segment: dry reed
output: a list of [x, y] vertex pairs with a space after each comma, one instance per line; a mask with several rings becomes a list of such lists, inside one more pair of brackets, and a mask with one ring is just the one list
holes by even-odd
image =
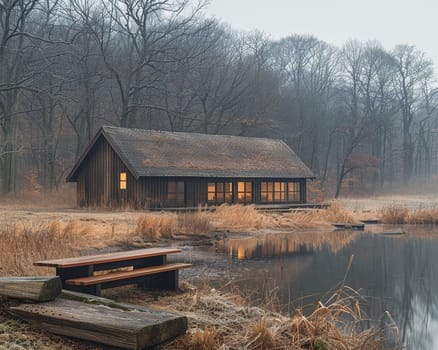
[[209, 328], [203, 329], [195, 328], [191, 333], [190, 345], [190, 349], [197, 350], [214, 350], [219, 349], [220, 345], [220, 335], [218, 331], [214, 328]]
[[410, 210], [406, 208], [394, 207], [387, 207], [382, 209], [380, 213], [380, 217], [383, 223], [388, 224], [427, 224], [434, 225], [438, 224], [438, 208], [422, 208], [414, 210]]
[[[313, 312], [306, 316], [300, 309], [293, 316], [287, 316], [257, 307], [232, 303], [232, 296], [212, 290], [197, 297], [196, 304], [190, 301], [191, 295], [172, 296], [165, 300], [169, 307], [184, 313], [188, 316], [192, 327], [188, 334], [165, 346], [164, 349], [246, 349], [250, 350], [263, 349], [325, 350], [332, 349], [346, 350], [361, 349], [374, 350], [393, 349], [402, 349], [401, 344], [389, 344], [389, 340], [393, 335], [395, 340], [399, 340], [398, 330], [390, 316], [386, 313], [380, 321], [380, 327], [369, 326], [369, 320], [359, 305], [364, 301], [359, 294], [345, 286], [334, 294], [326, 303], [318, 302]], [[206, 330], [214, 329], [213, 333], [206, 333]], [[197, 296], [201, 291], [196, 291]]]
[[178, 216], [179, 227], [181, 228], [181, 232], [185, 234], [198, 235], [211, 233], [214, 229], [212, 222], [211, 213], [203, 210], [199, 207], [198, 211], [191, 213], [183, 213]]
[[274, 221], [273, 216], [256, 210], [255, 205], [228, 205], [224, 204], [217, 208], [213, 215], [214, 222], [223, 229], [237, 230], [242, 229], [248, 230], [270, 228], [277, 226], [276, 222]]
[[177, 231], [178, 227], [178, 216], [173, 213], [161, 213], [155, 214], [149, 213], [138, 217], [137, 224], [135, 230], [135, 234], [141, 236], [144, 240], [155, 241], [161, 238], [172, 238]]
[[337, 203], [332, 203], [329, 207], [329, 208], [322, 212], [322, 217], [326, 220], [331, 223], [352, 223], [357, 222], [357, 220], [354, 213], [350, 210], [343, 207]]
[[44, 225], [30, 225], [26, 226], [12, 225], [4, 225], [0, 231], [0, 275], [33, 275], [43, 270], [33, 266], [34, 261], [74, 255], [73, 242], [78, 239], [74, 233], [74, 223], [70, 222], [64, 225], [58, 221], [54, 221]]

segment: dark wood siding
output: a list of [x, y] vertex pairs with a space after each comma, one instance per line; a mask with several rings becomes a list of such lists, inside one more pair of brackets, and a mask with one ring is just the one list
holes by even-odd
[[[208, 182], [233, 182], [233, 202], [237, 203], [237, 181], [252, 181], [252, 197], [254, 203], [262, 203], [260, 193], [260, 184], [264, 181], [300, 182], [300, 203], [306, 203], [306, 179], [274, 179], [216, 178], [212, 179], [204, 178], [167, 177], [147, 178], [141, 178], [137, 180], [104, 137], [100, 137], [90, 151], [78, 170], [77, 185], [77, 202], [80, 207], [88, 207], [119, 208], [128, 207], [140, 209], [174, 207], [175, 203], [168, 201], [168, 181], [184, 181], [184, 187], [185, 197], [183, 206], [194, 207], [207, 204]], [[127, 175], [126, 190], [120, 189], [120, 175], [124, 171]]]
[[92, 150], [88, 154], [87, 158], [83, 162], [78, 172], [77, 187], [77, 201], [79, 206], [84, 206], [91, 207], [95, 206], [100, 207], [118, 207], [127, 202], [127, 191], [123, 190], [119, 190], [119, 177], [121, 172], [127, 172], [127, 177], [128, 189], [130, 184], [134, 178], [108, 142], [102, 136], [95, 144]]

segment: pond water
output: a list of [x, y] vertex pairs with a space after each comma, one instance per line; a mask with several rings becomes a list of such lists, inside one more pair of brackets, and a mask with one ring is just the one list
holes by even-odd
[[[251, 297], [253, 301], [275, 300], [286, 310], [292, 311], [299, 307], [306, 308], [319, 300], [323, 301], [328, 299], [344, 280], [346, 285], [360, 292], [367, 302], [361, 306], [372, 320], [380, 320], [387, 309], [398, 326], [404, 343], [408, 349], [438, 349], [438, 228], [428, 227], [404, 227], [405, 235], [384, 234], [385, 230], [394, 231], [394, 227], [375, 226], [373, 233], [345, 231], [337, 231], [322, 233], [313, 233], [268, 234], [252, 238], [232, 239], [219, 242], [214, 248], [216, 258], [224, 257], [220, 260], [227, 261], [226, 274], [228, 288], [238, 289]], [[352, 256], [354, 256], [350, 269], [346, 274]]]

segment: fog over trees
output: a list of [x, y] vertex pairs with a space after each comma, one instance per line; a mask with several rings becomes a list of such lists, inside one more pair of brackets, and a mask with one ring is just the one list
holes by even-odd
[[339, 48], [309, 35], [291, 35], [275, 42], [263, 33], [238, 33], [228, 26], [203, 15], [203, 2], [181, 0], [0, 0], [0, 190], [3, 194], [26, 190], [55, 191], [63, 182], [66, 174], [101, 125], [108, 125], [178, 131], [280, 138], [289, 144], [314, 172], [320, 182], [337, 195], [347, 190], [377, 191], [395, 184], [435, 178], [438, 174], [438, 91], [432, 63], [415, 47], [402, 44], [388, 51], [378, 42], [349, 41]]

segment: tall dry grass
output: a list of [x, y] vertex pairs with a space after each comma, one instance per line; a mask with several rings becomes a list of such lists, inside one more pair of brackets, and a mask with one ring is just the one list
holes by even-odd
[[165, 212], [157, 213], [145, 213], [138, 218], [135, 230], [135, 234], [146, 240], [156, 241], [162, 238], [176, 238], [176, 236], [199, 235], [207, 235], [216, 231], [241, 232], [250, 232], [268, 229], [293, 230], [311, 228], [327, 228], [332, 223], [356, 223], [358, 214], [335, 203], [327, 209], [299, 211], [293, 211], [286, 213], [264, 212], [257, 210], [254, 205], [222, 205], [214, 211], [210, 211], [199, 208], [196, 212], [180, 213]]
[[438, 208], [422, 208], [414, 210], [410, 210], [406, 208], [394, 207], [386, 207], [381, 210], [379, 214], [381, 221], [386, 224], [423, 224], [438, 225]]
[[146, 240], [150, 240], [154, 241], [163, 238], [172, 238], [177, 231], [178, 227], [178, 218], [177, 214], [173, 213], [147, 213], [149, 214], [142, 215], [138, 218], [137, 223], [135, 230], [135, 234], [141, 236]]
[[183, 234], [195, 235], [199, 235], [206, 234], [213, 232], [215, 229], [212, 222], [212, 215], [210, 212], [204, 211], [200, 208], [198, 211], [191, 213], [183, 213], [178, 216], [178, 223], [181, 230]]
[[142, 215], [138, 218], [135, 230], [135, 234], [146, 240], [156, 241], [162, 238], [174, 238], [179, 235], [186, 236], [192, 236], [207, 235], [215, 231], [249, 231], [256, 230], [278, 226], [273, 216], [257, 211], [254, 206], [232, 205], [222, 205], [214, 211], [208, 211], [200, 207], [197, 211], [181, 213], [168, 212], [154, 213], [147, 213]]
[[370, 326], [369, 319], [362, 309], [361, 305], [364, 301], [360, 294], [344, 286], [325, 302], [318, 302], [312, 312], [306, 315], [300, 310], [296, 310], [295, 314], [288, 316], [258, 307], [251, 306], [246, 301], [244, 305], [233, 303], [233, 296], [225, 294], [212, 290], [203, 292], [196, 290], [196, 301], [191, 301], [191, 295], [173, 296], [166, 301], [170, 307], [186, 314], [189, 318], [192, 328], [185, 336], [165, 345], [163, 349], [245, 349], [249, 350], [264, 349], [324, 350], [333, 349], [345, 350], [360, 349], [368, 350], [403, 349], [401, 344], [388, 341], [394, 338], [396, 342], [400, 339], [397, 327], [389, 314], [383, 315], [377, 326]]
[[327, 221], [331, 223], [354, 223], [358, 221], [357, 218], [357, 214], [353, 212], [353, 211], [346, 208], [337, 203], [332, 203], [326, 210], [322, 212], [322, 217]]
[[211, 233], [214, 229], [212, 222], [211, 213], [204, 211], [201, 208], [195, 212], [185, 213], [178, 213], [168, 212], [143, 214], [138, 218], [135, 230], [135, 234], [149, 241], [156, 241], [160, 239], [169, 239], [176, 238], [177, 235], [199, 235]]
[[54, 221], [44, 225], [29, 225], [25, 226], [15, 225], [5, 225], [0, 228], [0, 275], [32, 275], [50, 272], [43, 268], [38, 268], [33, 266], [33, 261], [70, 256], [77, 254], [73, 247], [77, 238], [74, 222], [70, 222], [64, 225], [58, 221]]
[[270, 228], [278, 226], [272, 215], [256, 210], [255, 205], [228, 205], [224, 204], [217, 208], [215, 212], [212, 214], [214, 222], [223, 229], [227, 229], [238, 230], [243, 229], [248, 230]]

